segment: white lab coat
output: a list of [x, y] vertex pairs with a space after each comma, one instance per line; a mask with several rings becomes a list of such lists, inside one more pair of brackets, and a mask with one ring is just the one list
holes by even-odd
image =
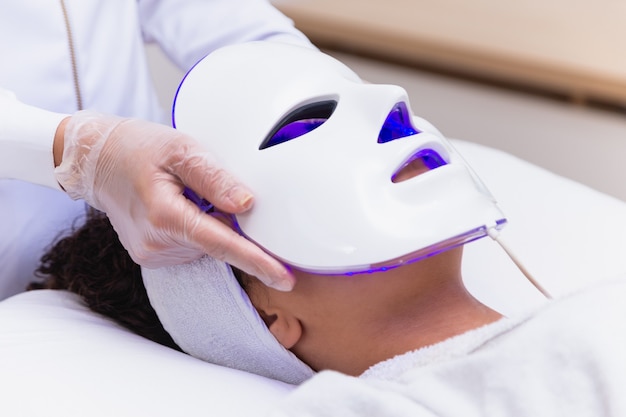
[[[84, 210], [83, 203], [71, 201], [60, 189], [53, 176], [52, 142], [56, 128], [63, 117], [78, 110], [67, 31], [60, 1], [55, 0], [21, 0], [2, 3], [0, 7], [0, 140], [0, 230], [0, 299], [21, 290], [23, 283], [31, 280], [33, 271], [44, 248]], [[307, 39], [293, 27], [292, 22], [263, 0], [66, 0], [76, 59], [79, 84], [84, 108], [168, 123], [166, 113], [160, 108], [145, 57], [144, 42], [156, 42], [173, 62], [185, 72], [211, 50], [224, 45], [252, 40], [269, 39], [310, 45]]]

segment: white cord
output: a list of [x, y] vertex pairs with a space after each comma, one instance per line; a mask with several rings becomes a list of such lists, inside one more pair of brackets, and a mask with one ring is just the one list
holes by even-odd
[[494, 226], [487, 230], [488, 235], [500, 245], [500, 246], [509, 257], [533, 286], [542, 294], [548, 299], [552, 299], [553, 298], [548, 291], [545, 290], [539, 283], [522, 264], [520, 260], [514, 255], [512, 251], [499, 237], [499, 233]]

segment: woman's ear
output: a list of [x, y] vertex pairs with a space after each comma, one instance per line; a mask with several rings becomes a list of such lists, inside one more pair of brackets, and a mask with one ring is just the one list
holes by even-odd
[[290, 349], [296, 345], [302, 337], [303, 329], [303, 325], [293, 312], [275, 299], [271, 295], [284, 295], [284, 293], [268, 288], [263, 285], [258, 281], [255, 280], [248, 283], [245, 288], [251, 302], [269, 330], [283, 347]]
[[302, 335], [302, 325], [299, 319], [286, 310], [279, 308], [267, 308], [263, 309], [256, 307], [259, 314], [273, 335], [284, 348], [290, 349], [299, 341]]

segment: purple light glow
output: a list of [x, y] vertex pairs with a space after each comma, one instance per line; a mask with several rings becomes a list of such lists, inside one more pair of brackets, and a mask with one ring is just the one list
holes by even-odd
[[411, 117], [404, 102], [401, 102], [396, 104], [387, 117], [379, 134], [378, 143], [385, 143], [397, 139], [413, 135], [420, 133], [421, 132], [412, 126]]

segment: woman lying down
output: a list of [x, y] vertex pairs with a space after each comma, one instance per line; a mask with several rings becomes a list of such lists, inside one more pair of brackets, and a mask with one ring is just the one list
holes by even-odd
[[[91, 309], [111, 317], [144, 336], [210, 362], [301, 385], [271, 415], [360, 416], [519, 416], [562, 415], [575, 416], [626, 415], [626, 333], [622, 325], [626, 312], [626, 282], [614, 281], [555, 301], [516, 317], [504, 317], [476, 300], [464, 287], [461, 271], [463, 245], [504, 225], [504, 218], [485, 189], [443, 137], [426, 121], [410, 117], [407, 96], [399, 87], [364, 84], [346, 67], [324, 54], [278, 44], [256, 43], [229, 47], [208, 56], [188, 74], [178, 93], [174, 113], [177, 128], [191, 133], [222, 158], [223, 165], [253, 190], [256, 199], [254, 209], [244, 216], [223, 219], [291, 267], [297, 280], [292, 292], [280, 292], [219, 261], [206, 257], [186, 265], [155, 270], [141, 269], [129, 259], [104, 215], [94, 212], [74, 234], [58, 242], [43, 259], [40, 271], [48, 277], [42, 287], [66, 289], [81, 294]], [[227, 84], [228, 79], [237, 80], [237, 89]]]

